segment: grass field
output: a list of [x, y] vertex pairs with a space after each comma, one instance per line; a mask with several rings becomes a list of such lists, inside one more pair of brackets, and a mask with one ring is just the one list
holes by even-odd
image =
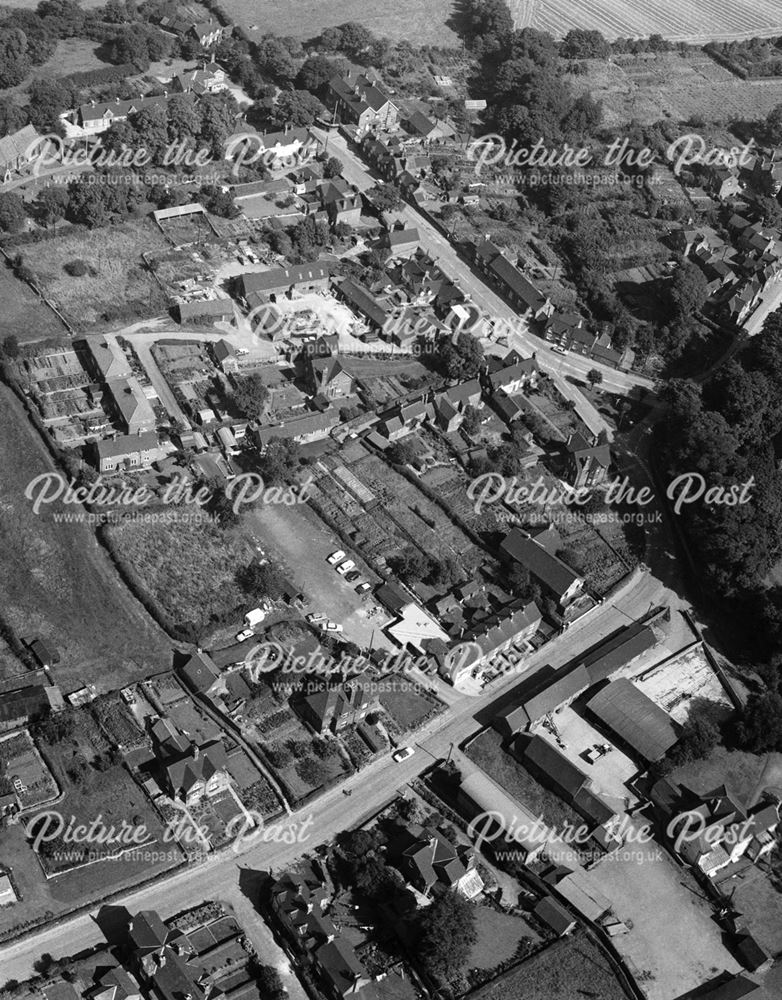
[[3, 336], [15, 335], [22, 344], [52, 339], [63, 340], [68, 337], [67, 331], [51, 309], [46, 306], [25, 283], [17, 279], [11, 270], [2, 263], [0, 267], [0, 302], [2, 302], [2, 322]]
[[[139, 221], [90, 231], [82, 229], [65, 232], [62, 236], [23, 247], [21, 251], [25, 263], [36, 275], [42, 290], [64, 314], [76, 329], [87, 329], [96, 324], [117, 320], [125, 322], [167, 311], [167, 302], [160, 288], [142, 267], [141, 251], [165, 248], [168, 244], [149, 222]], [[91, 267], [91, 272], [81, 277], [72, 277], [65, 272], [64, 264], [80, 258]]]
[[755, 0], [750, 4], [743, 0], [656, 0], [640, 5], [630, 0], [511, 0], [510, 6], [518, 27], [531, 26], [560, 37], [573, 28], [597, 29], [608, 38], [645, 36], [655, 33], [672, 40], [705, 41], [712, 39], [727, 39], [774, 34], [782, 31], [782, 12], [775, 0]]
[[589, 73], [568, 77], [576, 93], [588, 92], [604, 104], [604, 123], [612, 128], [634, 119], [646, 125], [665, 118], [683, 122], [700, 115], [708, 123], [725, 123], [734, 120], [755, 120], [766, 116], [782, 99], [782, 82], [777, 80], [741, 81], [701, 52], [683, 56], [677, 53], [663, 53], [650, 57], [618, 57], [609, 62], [589, 60]]
[[430, 0], [425, 4], [417, 0], [400, 0], [395, 4], [372, 4], [369, 8], [359, 0], [297, 0], [284, 4], [276, 3], [272, 0], [223, 0], [222, 8], [234, 22], [246, 28], [258, 23], [261, 31], [303, 38], [316, 37], [324, 27], [337, 25], [350, 21], [358, 21], [377, 35], [395, 40], [407, 39], [418, 45], [428, 44], [444, 47], [455, 47], [460, 44], [458, 36], [445, 24], [454, 12], [456, 6], [453, 0]]
[[211, 523], [198, 523], [192, 520], [149, 523], [129, 520], [109, 527], [108, 532], [113, 549], [161, 611], [181, 627], [189, 627], [199, 634], [219, 619], [249, 602], [235, 582], [235, 571], [248, 560], [229, 535]]
[[566, 1000], [578, 997], [593, 997], [602, 1000], [625, 1000], [625, 995], [606, 958], [581, 930], [571, 938], [560, 941], [514, 969], [506, 975], [473, 994], [474, 1000]]
[[171, 650], [169, 642], [123, 586], [109, 560], [97, 544], [92, 529], [86, 524], [54, 522], [54, 516], [65, 509], [57, 503], [35, 515], [24, 493], [31, 479], [54, 469], [46, 449], [29, 423], [22, 405], [5, 385], [0, 384], [0, 468], [4, 469], [0, 491], [0, 548], [3, 570], [0, 574], [0, 613], [21, 637], [49, 636], [61, 653], [61, 662], [53, 670], [54, 678], [67, 692], [92, 681], [102, 689], [117, 687], [170, 663]]

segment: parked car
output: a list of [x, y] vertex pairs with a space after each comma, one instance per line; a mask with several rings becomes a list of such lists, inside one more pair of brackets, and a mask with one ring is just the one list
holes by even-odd
[[405, 747], [399, 749], [393, 753], [392, 757], [395, 762], [401, 762], [414, 755], [415, 751], [414, 747]]
[[349, 572], [345, 576], [345, 578], [348, 583], [353, 583], [360, 579], [360, 573], [354, 570]]
[[316, 623], [322, 621], [326, 621], [327, 617], [325, 614], [317, 612], [319, 613], [311, 613], [306, 616], [306, 621], [310, 623]]
[[237, 642], [243, 642], [249, 639], [255, 635], [254, 629], [244, 629], [236, 634], [235, 638]]
[[568, 353], [567, 349], [558, 345], [556, 345], [551, 348], [555, 352], [562, 355], [567, 355]]
[[356, 565], [354, 561], [350, 560], [347, 560], [335, 568], [340, 575], [344, 576], [350, 571], [355, 569]]
[[340, 624], [335, 623], [331, 621], [326, 621], [319, 626], [325, 631], [334, 632], [342, 632], [344, 627]]
[[333, 566], [340, 562], [341, 560], [345, 558], [346, 553], [341, 550], [337, 550], [328, 556], [326, 561]]
[[371, 589], [371, 585], [366, 582], [362, 582], [356, 586], [356, 592], [360, 594], [364, 594]]

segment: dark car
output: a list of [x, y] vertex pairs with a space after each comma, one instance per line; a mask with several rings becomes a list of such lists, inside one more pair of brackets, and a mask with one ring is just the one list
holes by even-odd
[[352, 571], [345, 575], [345, 579], [348, 583], [352, 583], [360, 578], [360, 573], [356, 571]]

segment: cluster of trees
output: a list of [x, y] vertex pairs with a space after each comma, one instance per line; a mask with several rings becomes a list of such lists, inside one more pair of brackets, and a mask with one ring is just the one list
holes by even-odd
[[233, 380], [233, 402], [239, 412], [249, 419], [257, 419], [268, 398], [268, 390], [261, 376], [256, 373], [244, 376], [236, 376]]
[[293, 228], [285, 229], [279, 221], [274, 220], [265, 235], [273, 251], [287, 257], [296, 263], [302, 263], [316, 260], [321, 248], [330, 244], [332, 238], [327, 222], [309, 217], [299, 221]]
[[664, 472], [669, 480], [686, 473], [701, 474], [710, 487], [723, 486], [730, 488], [755, 480], [748, 492], [748, 502], [715, 504], [700, 501], [683, 506], [680, 518], [697, 561], [703, 587], [743, 616], [750, 626], [748, 633], [766, 655], [782, 640], [782, 587], [767, 588], [762, 581], [782, 553], [782, 475], [778, 472], [772, 440], [782, 426], [782, 311], [770, 315], [761, 334], [738, 355], [721, 367], [703, 386], [691, 381], [674, 380], [666, 389], [667, 415], [658, 430], [662, 447]]
[[449, 588], [464, 580], [465, 576], [464, 570], [456, 558], [450, 555], [436, 556], [425, 553], [413, 546], [408, 546], [389, 559], [389, 566], [401, 579], [410, 584], [421, 582], [434, 587]]
[[463, 331], [454, 339], [448, 335], [443, 335], [436, 345], [436, 350], [424, 349], [430, 347], [425, 341], [422, 345], [421, 357], [426, 359], [435, 369], [447, 379], [453, 381], [462, 381], [474, 378], [478, 375], [484, 362], [483, 349], [478, 339]]

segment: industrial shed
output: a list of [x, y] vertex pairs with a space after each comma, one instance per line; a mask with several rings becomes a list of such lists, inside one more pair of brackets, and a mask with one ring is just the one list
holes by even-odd
[[656, 762], [679, 740], [677, 728], [672, 718], [641, 691], [628, 678], [620, 678], [608, 684], [587, 702], [587, 708], [626, 745], [647, 762]]

